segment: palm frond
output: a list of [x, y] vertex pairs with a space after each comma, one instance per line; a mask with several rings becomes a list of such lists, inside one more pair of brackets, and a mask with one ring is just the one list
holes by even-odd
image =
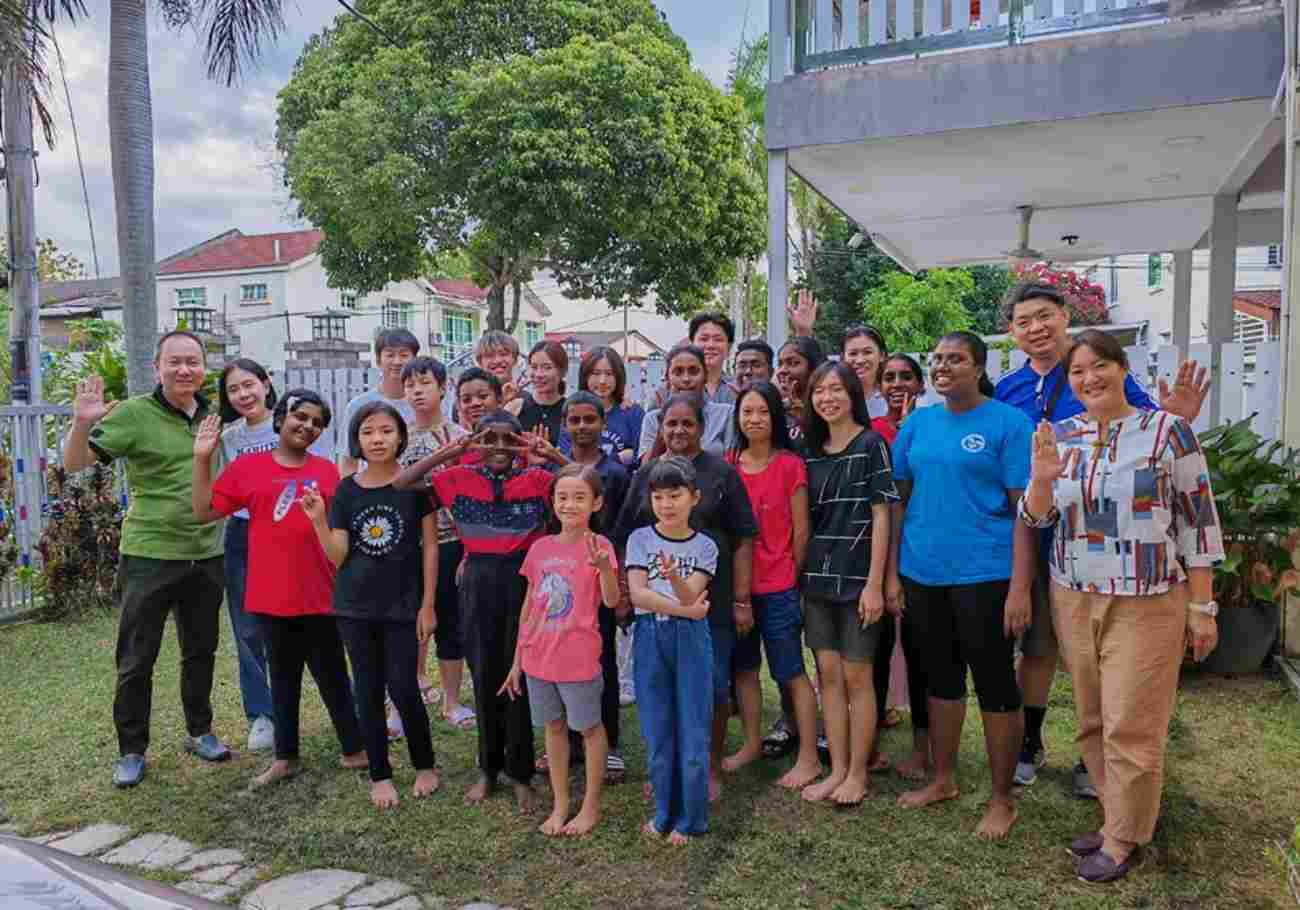
[[246, 67], [255, 63], [261, 55], [264, 42], [275, 40], [284, 28], [283, 0], [192, 0], [191, 4], [196, 18], [206, 32], [205, 49], [208, 76], [229, 86], [238, 79]]
[[54, 146], [57, 132], [48, 99], [52, 88], [51, 75], [47, 67], [46, 47], [57, 19], [64, 18], [71, 22], [86, 14], [84, 0], [0, 0], [0, 60], [15, 62], [17, 78], [31, 83], [33, 114], [49, 148]]

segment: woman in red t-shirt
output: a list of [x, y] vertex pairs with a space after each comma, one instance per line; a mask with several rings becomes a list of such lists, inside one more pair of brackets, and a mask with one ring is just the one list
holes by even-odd
[[801, 458], [792, 451], [786, 414], [778, 387], [768, 382], [757, 382], [744, 392], [736, 402], [733, 419], [737, 447], [726, 454], [726, 461], [735, 466], [749, 496], [759, 531], [753, 549], [752, 594], [756, 631], [738, 639], [734, 656], [737, 692], [745, 738], [742, 749], [722, 762], [724, 771], [736, 771], [761, 755], [760, 636], [773, 680], [791, 693], [799, 742], [798, 761], [777, 783], [789, 789], [800, 789], [816, 780], [821, 770], [816, 748], [816, 699], [803, 667], [802, 626], [798, 581], [810, 532], [806, 467]]
[[249, 514], [249, 560], [244, 608], [261, 622], [267, 642], [274, 724], [275, 759], [270, 768], [254, 779], [254, 786], [261, 786], [299, 774], [299, 708], [304, 665], [310, 669], [339, 738], [345, 768], [365, 768], [368, 763], [354, 705], [343, 645], [333, 612], [334, 568], [321, 548], [313, 524], [301, 507], [302, 494], [311, 489], [328, 503], [340, 482], [334, 463], [307, 452], [331, 421], [330, 407], [314, 392], [299, 388], [288, 392], [273, 409], [272, 422], [280, 440], [273, 451], [246, 455], [228, 464], [213, 485], [210, 472], [211, 455], [220, 443], [220, 418], [212, 415], [201, 424], [194, 446], [192, 507], [198, 522], [211, 522], [245, 508]]
[[887, 415], [872, 419], [871, 428], [877, 432], [892, 446], [902, 422], [913, 409], [917, 398], [925, 391], [921, 368], [915, 359], [905, 354], [895, 354], [886, 361], [882, 369], [880, 388], [889, 409]]

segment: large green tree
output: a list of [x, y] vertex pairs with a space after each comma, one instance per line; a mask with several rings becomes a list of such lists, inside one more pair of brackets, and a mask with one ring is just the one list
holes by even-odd
[[961, 300], [973, 290], [974, 282], [969, 273], [961, 269], [935, 269], [918, 277], [900, 271], [885, 276], [879, 286], [870, 291], [866, 300], [866, 308], [874, 325], [882, 332], [892, 350], [913, 353], [929, 352], [941, 336], [948, 332], [971, 329], [971, 318]]
[[735, 260], [763, 249], [763, 185], [746, 166], [745, 124], [739, 101], [724, 95], [690, 67], [689, 55], [648, 0], [440, 0], [374, 0], [363, 8], [374, 26], [344, 18], [310, 41], [279, 101], [278, 143], [285, 159], [286, 180], [303, 216], [324, 229], [323, 259], [334, 285], [366, 290], [420, 274], [428, 255], [464, 251], [490, 289], [488, 326], [512, 329], [519, 305], [506, 320], [506, 292], [541, 268], [552, 270], [566, 293], [579, 298], [602, 297], [615, 306], [653, 291], [663, 311], [689, 310], [735, 272]]

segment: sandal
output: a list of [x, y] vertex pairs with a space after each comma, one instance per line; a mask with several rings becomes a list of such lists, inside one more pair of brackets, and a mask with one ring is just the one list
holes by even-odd
[[799, 740], [797, 734], [788, 728], [783, 718], [777, 720], [769, 734], [762, 741], [761, 747], [764, 758], [771, 759], [780, 759], [792, 753], [798, 748]]
[[404, 728], [401, 719], [392, 702], [386, 698], [386, 719], [387, 737], [390, 742], [398, 741], [404, 737]]
[[902, 722], [901, 712], [896, 708], [892, 707], [887, 710], [883, 719], [880, 725], [882, 729], [889, 729], [896, 726]]
[[616, 785], [622, 783], [626, 778], [626, 764], [621, 752], [610, 750], [607, 754], [606, 769], [603, 782], [608, 785]]
[[434, 706], [440, 704], [442, 699], [442, 691], [430, 680], [422, 679], [419, 684], [420, 691], [422, 700], [426, 706]]
[[474, 729], [476, 725], [476, 715], [474, 710], [463, 704], [459, 704], [456, 709], [444, 715], [445, 721], [455, 729], [466, 731]]

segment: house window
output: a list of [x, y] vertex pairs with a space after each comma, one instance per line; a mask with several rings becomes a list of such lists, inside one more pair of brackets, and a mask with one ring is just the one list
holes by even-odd
[[1267, 252], [1267, 265], [1271, 268], [1281, 268], [1282, 264], [1282, 248], [1280, 244], [1268, 245]]
[[331, 340], [346, 340], [346, 316], [330, 314], [311, 316], [312, 341]]
[[529, 351], [542, 340], [543, 333], [541, 324], [536, 322], [526, 322], [525, 327], [525, 346]]
[[340, 291], [340, 304], [342, 308], [349, 310], [356, 310], [358, 306], [358, 295], [354, 292]]
[[451, 309], [444, 309], [442, 318], [443, 322], [443, 329], [442, 333], [449, 360], [469, 350], [473, 342], [473, 320], [471, 315], [463, 311]]
[[178, 306], [175, 311], [177, 320], [176, 324], [177, 330], [186, 330], [198, 333], [211, 334], [213, 330], [212, 319], [212, 310], [196, 306]]
[[383, 326], [387, 329], [402, 329], [411, 330], [413, 319], [414, 305], [409, 302], [391, 299], [386, 299], [383, 308]]
[[1162, 258], [1161, 254], [1150, 254], [1148, 257], [1147, 270], [1147, 288], [1152, 289], [1161, 287], [1163, 276]]
[[241, 284], [240, 295], [241, 304], [264, 304], [269, 302], [268, 288], [265, 283]]
[[187, 307], [202, 307], [206, 306], [206, 287], [190, 287], [176, 289], [176, 302], [178, 308]]

